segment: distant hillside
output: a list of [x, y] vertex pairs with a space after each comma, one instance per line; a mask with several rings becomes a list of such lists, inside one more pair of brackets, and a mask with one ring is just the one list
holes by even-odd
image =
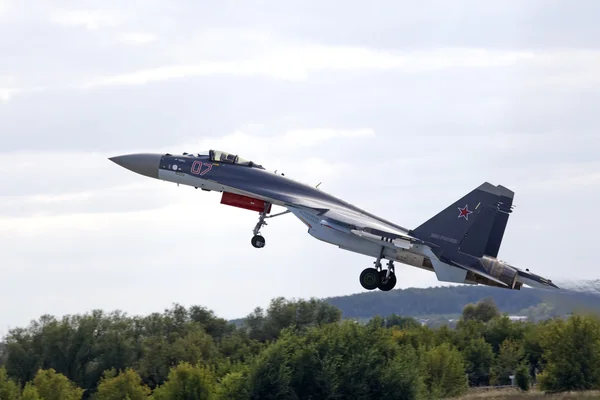
[[[429, 320], [433, 317], [434, 324], [459, 316], [465, 306], [491, 296], [502, 313], [526, 316], [535, 321], [556, 316], [561, 316], [575, 312], [591, 312], [600, 314], [600, 280], [593, 281], [560, 282], [561, 291], [556, 291], [527, 288], [517, 291], [491, 287], [470, 285], [399, 289], [386, 292], [376, 291], [322, 299], [341, 310], [343, 318], [366, 320], [378, 315], [384, 317], [394, 314], [405, 316], [423, 317]], [[244, 318], [229, 321], [239, 326], [243, 324]]]
[[[416, 288], [400, 289], [384, 292], [376, 291], [345, 296], [328, 298], [324, 300], [340, 309], [344, 318], [369, 318], [376, 315], [387, 316], [393, 314], [408, 316], [453, 315], [460, 314], [464, 306], [469, 303], [473, 303], [487, 297], [493, 298], [500, 311], [514, 315], [526, 315], [544, 304], [546, 311], [550, 308], [557, 314], [564, 314], [576, 311], [589, 311], [600, 312], [599, 280], [592, 282], [582, 282], [571, 286], [576, 290], [548, 291], [539, 289], [525, 288], [519, 291], [515, 291], [492, 287], [467, 285], [446, 287], [437, 287], [421, 289]], [[585, 288], [585, 292], [581, 292], [581, 288]]]

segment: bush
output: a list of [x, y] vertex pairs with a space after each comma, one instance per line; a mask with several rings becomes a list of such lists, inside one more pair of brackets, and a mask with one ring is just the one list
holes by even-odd
[[515, 375], [516, 383], [520, 390], [524, 391], [528, 391], [530, 387], [531, 377], [529, 371], [529, 366], [525, 363], [521, 363], [517, 369]]

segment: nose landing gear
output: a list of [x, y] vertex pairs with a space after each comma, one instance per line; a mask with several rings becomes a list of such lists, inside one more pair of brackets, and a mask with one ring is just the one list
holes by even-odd
[[259, 220], [254, 229], [253, 228], [253, 233], [254, 235], [251, 240], [251, 244], [256, 248], [261, 248], [265, 246], [265, 241], [264, 237], [259, 234], [261, 229], [263, 225], [267, 225], [265, 218], [267, 217], [266, 212], [261, 212], [259, 215]]
[[267, 210], [269, 210], [271, 205], [267, 202], [265, 205], [265, 210], [259, 214], [259, 220], [253, 230], [253, 236], [251, 240], [252, 246], [256, 248], [263, 248], [266, 243], [264, 237], [260, 235], [260, 231], [263, 226], [267, 225], [266, 218], [271, 218], [289, 213], [289, 210], [277, 214], [271, 215], [267, 215]]

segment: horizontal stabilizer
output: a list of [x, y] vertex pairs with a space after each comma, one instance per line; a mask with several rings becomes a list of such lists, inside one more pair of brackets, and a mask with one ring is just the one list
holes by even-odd
[[453, 264], [472, 272], [477, 275], [484, 277], [501, 285], [505, 287], [508, 287], [508, 285], [497, 278], [496, 278], [491, 275], [481, 271], [475, 268], [464, 265], [458, 264], [453, 262]]
[[527, 271], [518, 270], [517, 280], [523, 284], [533, 287], [548, 289], [548, 288], [557, 289], [561, 289], [556, 285], [550, 280], [540, 276]]
[[433, 252], [429, 247], [425, 246], [418, 246], [423, 255], [427, 256], [430, 260], [437, 278], [440, 281], [446, 282], [461, 283], [465, 283], [466, 278], [468, 270], [447, 264], [441, 261]]

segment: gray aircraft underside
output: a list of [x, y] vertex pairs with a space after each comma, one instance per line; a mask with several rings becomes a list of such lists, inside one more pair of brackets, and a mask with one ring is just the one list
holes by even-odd
[[[221, 203], [259, 212], [259, 221], [254, 229], [253, 246], [260, 249], [266, 242], [259, 232], [266, 219], [290, 212], [308, 226], [308, 233], [319, 240], [335, 245], [343, 249], [375, 258], [375, 267], [365, 269], [360, 276], [360, 284], [367, 289], [391, 290], [396, 284], [394, 261], [434, 272], [439, 281], [458, 283], [481, 284], [519, 290], [524, 285], [546, 288], [559, 288], [550, 281], [527, 270], [522, 271], [496, 258], [512, 206], [514, 193], [505, 187], [484, 183], [415, 229], [407, 229], [370, 213], [314, 187], [296, 181], [279, 173], [268, 171], [260, 165], [226, 152], [212, 150], [205, 154], [185, 154], [179, 155], [142, 153], [125, 155], [109, 158], [115, 163], [141, 175], [170, 182], [223, 193]], [[269, 215], [273, 204], [287, 209], [282, 213]], [[388, 259], [387, 269], [383, 269], [381, 262]]]

